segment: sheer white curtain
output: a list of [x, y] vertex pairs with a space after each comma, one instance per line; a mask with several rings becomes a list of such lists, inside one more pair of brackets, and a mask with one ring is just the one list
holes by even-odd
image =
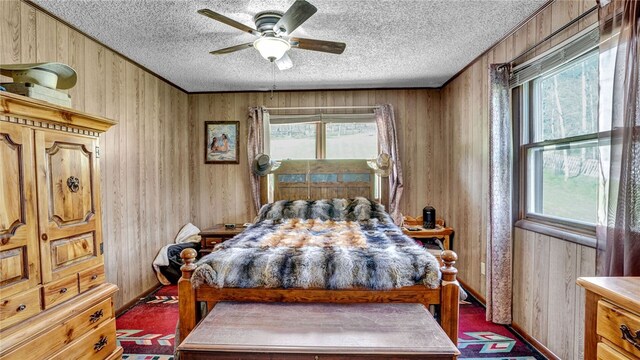
[[269, 153], [269, 113], [264, 107], [251, 107], [249, 110], [249, 119], [248, 117], [249, 126], [247, 146], [247, 152], [249, 168], [249, 173], [252, 199], [256, 213], [259, 212], [261, 205], [261, 193], [260, 176], [253, 173], [252, 169], [255, 156], [261, 153]]
[[395, 223], [399, 225], [402, 224], [403, 217], [400, 211], [400, 202], [403, 191], [403, 180], [402, 167], [400, 161], [395, 119], [393, 108], [390, 104], [379, 105], [375, 110], [375, 113], [378, 136], [379, 147], [381, 152], [389, 154], [393, 162], [393, 168], [388, 178], [389, 184], [389, 207], [388, 211]]
[[512, 190], [513, 186], [512, 171], [512, 125], [510, 111], [509, 65], [503, 64], [491, 64], [489, 70], [489, 84], [490, 174], [490, 185], [489, 223], [487, 244], [486, 275], [486, 316], [487, 320], [502, 324], [510, 324], [512, 319]]
[[612, 130], [600, 138], [601, 178], [597, 233], [597, 272], [599, 276], [640, 276], [640, 92], [639, 88], [640, 62], [640, 4], [634, 0], [614, 0], [610, 2], [601, 0], [599, 11], [600, 37], [600, 81], [599, 120], [601, 130]]

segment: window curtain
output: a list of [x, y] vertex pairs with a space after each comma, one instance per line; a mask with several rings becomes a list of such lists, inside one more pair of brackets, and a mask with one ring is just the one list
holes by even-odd
[[269, 114], [267, 110], [262, 107], [251, 107], [249, 110], [249, 126], [247, 146], [248, 147], [247, 152], [249, 168], [249, 173], [252, 199], [256, 213], [258, 213], [262, 205], [261, 202], [260, 176], [254, 174], [252, 170], [254, 158], [261, 153], [269, 153], [268, 146], [268, 137], [269, 133], [268, 129], [269, 125]]
[[600, 37], [600, 82], [599, 123], [602, 130], [612, 130], [599, 138], [600, 146], [601, 175], [597, 235], [597, 275], [602, 276], [640, 276], [640, 106], [639, 75], [640, 59], [638, 55], [640, 48], [640, 4], [634, 0], [615, 0], [610, 2], [601, 0], [599, 11]]
[[375, 115], [378, 134], [378, 141], [381, 152], [389, 154], [393, 162], [393, 168], [388, 178], [389, 184], [389, 207], [388, 211], [395, 223], [401, 226], [403, 217], [400, 211], [400, 202], [403, 191], [403, 178], [402, 169], [399, 156], [399, 151], [397, 138], [396, 125], [393, 107], [389, 104], [379, 105], [375, 110]]
[[513, 186], [512, 177], [512, 126], [510, 113], [509, 68], [508, 64], [491, 64], [489, 70], [489, 102], [490, 156], [489, 183], [490, 191], [486, 270], [486, 286], [487, 292], [486, 303], [486, 320], [501, 324], [510, 324], [512, 319], [512, 190]]

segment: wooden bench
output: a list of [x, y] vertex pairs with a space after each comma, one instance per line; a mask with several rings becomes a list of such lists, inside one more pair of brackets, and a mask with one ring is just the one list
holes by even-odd
[[456, 359], [459, 352], [446, 334], [423, 305], [406, 303], [329, 304], [323, 303], [245, 303], [219, 302], [178, 347], [182, 360], [208, 359], [212, 358], [229, 359], [344, 359], [349, 358], [372, 359]]

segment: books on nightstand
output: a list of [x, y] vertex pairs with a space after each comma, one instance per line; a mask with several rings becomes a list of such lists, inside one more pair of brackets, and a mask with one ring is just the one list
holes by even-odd
[[17, 83], [0, 83], [9, 92], [52, 103], [58, 105], [69, 107], [71, 107], [71, 100], [70, 95], [64, 92], [32, 83]]

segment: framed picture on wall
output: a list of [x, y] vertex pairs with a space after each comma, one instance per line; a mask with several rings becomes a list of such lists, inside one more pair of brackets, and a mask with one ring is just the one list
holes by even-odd
[[205, 164], [239, 164], [239, 121], [205, 121]]

